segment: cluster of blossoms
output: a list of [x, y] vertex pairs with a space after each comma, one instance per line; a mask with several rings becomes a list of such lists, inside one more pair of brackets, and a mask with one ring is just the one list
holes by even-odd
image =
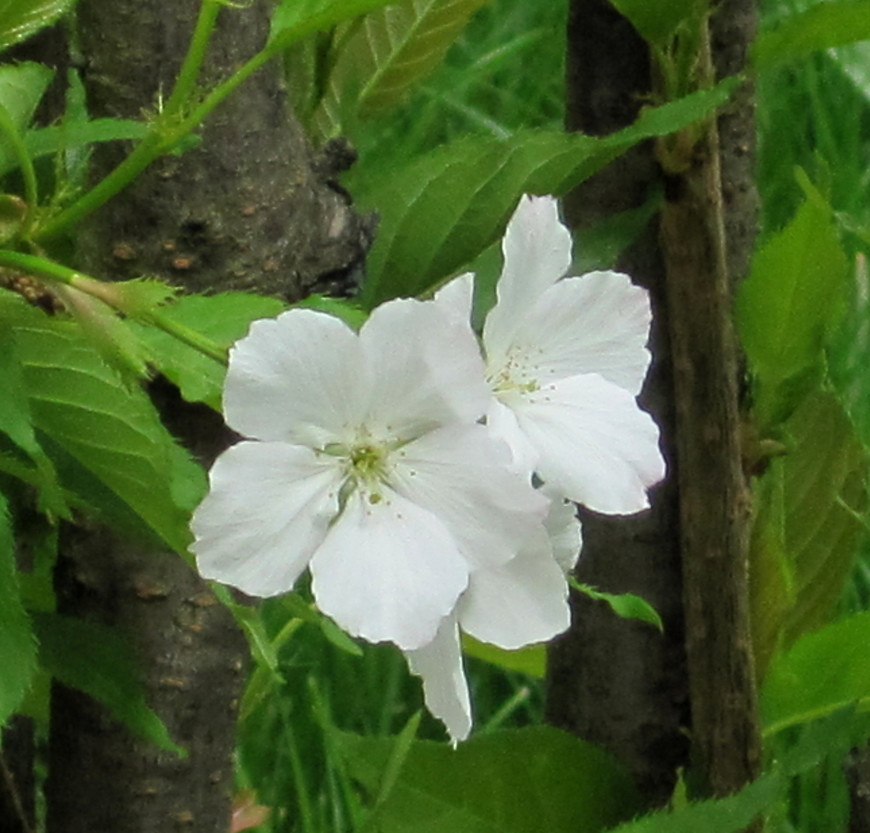
[[571, 261], [571, 241], [551, 198], [523, 198], [507, 229], [496, 304], [486, 318], [481, 345], [470, 326], [473, 275], [457, 277], [430, 301], [398, 300], [380, 305], [357, 333], [333, 316], [299, 308], [256, 323], [232, 349], [223, 400], [227, 423], [247, 439], [226, 450], [211, 469], [211, 490], [193, 516], [194, 550], [202, 575], [264, 598], [289, 591], [307, 566], [317, 606], [350, 634], [373, 642], [390, 641], [402, 650], [412, 671], [422, 677], [427, 708], [443, 721], [454, 742], [465, 738], [471, 729], [471, 709], [460, 649], [460, 631], [508, 650], [549, 639], [569, 626], [566, 576], [580, 552], [580, 529], [571, 500], [603, 513], [630, 514], [648, 507], [647, 490], [665, 475], [656, 426], [635, 400], [647, 370], [650, 311], [647, 293], [620, 274], [602, 271], [564, 279]]

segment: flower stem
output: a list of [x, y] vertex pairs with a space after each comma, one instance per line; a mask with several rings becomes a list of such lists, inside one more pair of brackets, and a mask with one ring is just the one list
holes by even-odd
[[6, 107], [0, 103], [0, 133], [7, 141], [20, 168], [24, 185], [26, 208], [24, 220], [24, 227], [25, 233], [29, 228], [33, 210], [38, 205], [38, 189], [36, 173], [31, 159], [22, 136], [16, 127]]
[[[94, 297], [116, 310], [120, 310], [118, 305], [111, 302], [111, 297], [123, 291], [123, 284], [108, 284], [97, 280], [83, 273], [44, 258], [8, 250], [0, 250], [0, 264], [11, 268], [71, 287]], [[222, 364], [227, 365], [227, 349], [215, 341], [185, 325], [170, 318], [161, 311], [154, 309], [139, 317], [142, 322], [153, 325], [190, 347]]]

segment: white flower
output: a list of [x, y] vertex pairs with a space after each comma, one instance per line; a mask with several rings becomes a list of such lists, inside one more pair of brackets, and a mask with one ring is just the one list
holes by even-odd
[[[559, 220], [557, 206], [553, 198], [523, 198], [508, 225], [503, 243], [504, 267], [497, 286], [497, 302], [486, 318], [482, 337], [492, 398], [486, 416], [488, 429], [510, 445], [516, 466], [536, 473], [553, 491], [603, 514], [630, 514], [648, 507], [647, 490], [662, 479], [666, 470], [658, 445], [658, 427], [635, 403], [651, 359], [646, 348], [651, 315], [647, 291], [633, 285], [626, 275], [608, 271], [563, 278], [571, 263], [571, 237]], [[438, 293], [437, 302], [456, 319], [469, 320], [472, 275], [461, 276]]]
[[581, 547], [580, 526], [574, 516], [574, 507], [555, 500], [551, 505], [546, 524], [546, 532], [506, 563], [491, 567], [483, 567], [472, 572], [468, 588], [461, 598], [454, 613], [443, 621], [434, 639], [427, 645], [405, 653], [411, 671], [421, 677], [427, 709], [444, 723], [454, 745], [468, 736], [472, 723], [470, 697], [463, 667], [460, 643], [460, 630], [484, 642], [509, 650], [548, 640], [565, 630], [571, 623], [565, 572], [573, 566]]
[[488, 398], [480, 352], [468, 326], [450, 319], [436, 304], [407, 300], [388, 303], [375, 310], [358, 335], [336, 318], [308, 310], [291, 310], [272, 320], [258, 321], [231, 352], [224, 394], [226, 423], [248, 439], [221, 454], [210, 472], [211, 489], [192, 519], [198, 568], [204, 577], [231, 584], [252, 595], [269, 596], [288, 591], [307, 566], [317, 606], [348, 632], [374, 642], [390, 640], [406, 651], [430, 645], [477, 571], [498, 571], [541, 536], [549, 501], [509, 469], [509, 450], [478, 423]]

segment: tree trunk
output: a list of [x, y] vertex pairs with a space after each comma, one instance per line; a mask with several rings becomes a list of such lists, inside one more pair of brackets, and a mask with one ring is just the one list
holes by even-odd
[[[577, 571], [578, 579], [608, 592], [631, 592], [646, 598], [662, 616], [666, 629], [662, 635], [650, 626], [617, 618], [605, 604], [573, 595], [573, 627], [550, 650], [548, 720], [610, 750], [629, 767], [650, 806], [660, 806], [668, 800], [675, 784], [677, 768], [686, 763], [687, 743], [681, 728], [687, 722], [687, 699], [682, 639], [681, 577], [674, 470], [673, 385], [669, 360], [663, 266], [655, 227], [653, 223], [623, 255], [616, 266], [650, 290], [653, 307], [652, 351], [655, 358], [640, 401], [662, 429], [662, 447], [670, 473], [667, 480], [651, 492], [651, 511], [629, 518], [604, 517], [583, 511], [584, 545]], [[633, 122], [651, 84], [646, 47], [629, 24], [604, 0], [572, 0], [568, 26], [566, 127], [595, 135], [605, 135]], [[641, 206], [652, 196], [660, 180], [651, 145], [625, 154], [570, 195], [565, 202], [566, 218], [583, 242], [583, 229], [613, 214]]]
[[[651, 344], [655, 360], [641, 399], [661, 427], [669, 481], [652, 492], [652, 512], [630, 519], [584, 518], [586, 535], [578, 573], [582, 580], [612, 592], [632, 591], [648, 599], [662, 614], [666, 629], [664, 638], [638, 624], [630, 628], [587, 600], [576, 600], [573, 630], [551, 652], [549, 719], [609, 748], [630, 767], [651, 805], [665, 802], [687, 751], [679, 727], [690, 727], [692, 773], [701, 793], [723, 795], [737, 790], [759, 773], [760, 745], [748, 615], [747, 558], [749, 496], [741, 465], [739, 391], [740, 359], [731, 328], [731, 290], [746, 270], [754, 239], [757, 198], [753, 182], [754, 127], [751, 88], [745, 87], [692, 151], [685, 170], [658, 172], [652, 147], [637, 149], [585, 184], [565, 203], [569, 220], [581, 229], [607, 214], [641, 205], [656, 183], [665, 185], [659, 237], [646, 233], [620, 258], [619, 267], [650, 288], [655, 318]], [[604, 0], [572, 0], [568, 44], [568, 128], [606, 134], [632, 122], [652, 87], [648, 51], [629, 24]], [[741, 69], [754, 31], [754, 4], [747, 0], [719, 3], [710, 24], [712, 56], [708, 50], [708, 82]], [[685, 627], [685, 655], [679, 645]]]
[[[244, 643], [229, 616], [194, 572], [178, 556], [154, 551], [104, 530], [78, 529], [68, 532], [56, 575], [60, 611], [121, 628], [135, 646], [149, 703], [189, 755], [183, 760], [132, 737], [87, 696], [57, 685], [53, 691], [47, 808], [49, 833], [168, 831], [199, 833], [229, 830], [235, 712], [243, 680]], [[183, 154], [160, 159], [136, 182], [86, 221], [76, 239], [80, 267], [97, 277], [121, 279], [151, 273], [192, 291], [251, 290], [296, 299], [313, 290], [350, 291], [367, 242], [368, 228], [351, 210], [344, 193], [334, 184], [335, 168], [312, 152], [287, 106], [280, 63], [274, 62], [246, 82], [239, 93], [221, 106], [201, 131], [201, 144]], [[78, 29], [90, 115], [139, 118], [167, 97], [187, 46], [198, 4], [161, 0], [82, 0], [78, 7]], [[268, 30], [269, 3], [259, 1], [240, 9], [223, 8], [203, 76], [207, 84], [224, 77], [261, 47]], [[220, 418], [203, 407], [185, 405], [168, 382], [157, 380], [150, 390], [168, 425], [206, 466], [229, 440]], [[122, 159], [128, 148], [103, 146], [93, 156], [94, 177], [99, 179]]]

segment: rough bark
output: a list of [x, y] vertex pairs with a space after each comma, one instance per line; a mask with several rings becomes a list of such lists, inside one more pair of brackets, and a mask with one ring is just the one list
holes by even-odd
[[[681, 585], [675, 484], [672, 476], [651, 493], [652, 510], [630, 518], [610, 518], [583, 512], [584, 548], [576, 573], [581, 581], [611, 592], [631, 592], [646, 598], [658, 611], [666, 624], [663, 636], [649, 626], [617, 619], [605, 605], [574, 595], [572, 628], [550, 650], [548, 720], [610, 750], [629, 767], [651, 807], [665, 803], [672, 792], [678, 767], [686, 763], [687, 743], [681, 728], [686, 723], [687, 700], [682, 640]], [[573, 0], [568, 24], [566, 128], [596, 135], [608, 134], [632, 122], [650, 89], [650, 73], [646, 47], [628, 23], [604, 0]], [[650, 290], [654, 313], [651, 343], [654, 360], [640, 401], [662, 429], [662, 446], [670, 472], [674, 472], [672, 387], [664, 294], [664, 274], [654, 223], [622, 256], [617, 266]], [[648, 199], [660, 179], [651, 146], [643, 146], [622, 157], [577, 189], [565, 201], [566, 218], [583, 242], [583, 229], [612, 214], [638, 207]]]
[[2, 733], [2, 749], [0, 749], [0, 829], [5, 833], [29, 833], [36, 829], [35, 814], [35, 786], [34, 765], [35, 753], [34, 720], [23, 716], [14, 716]]
[[[60, 611], [116, 626], [130, 637], [142, 670], [148, 700], [189, 755], [181, 760], [133, 737], [85, 695], [56, 685], [52, 701], [50, 777], [46, 790], [49, 833], [171, 831], [202, 833], [228, 830], [236, 704], [242, 681], [243, 642], [228, 615], [190, 568], [177, 557], [122, 539], [102, 529], [68, 530], [56, 575]], [[276, 63], [261, 70], [215, 113], [201, 132], [201, 144], [184, 154], [159, 160], [136, 182], [87, 221], [76, 240], [80, 267], [100, 278], [126, 278], [144, 274], [157, 275], [193, 291], [247, 289], [296, 299], [314, 289], [349, 291], [367, 239], [367, 226], [351, 210], [346, 197], [334, 183], [335, 168], [313, 153], [286, 106], [281, 67]], [[163, 0], [81, 0], [78, 27], [91, 115], [139, 118], [170, 92], [199, 4]], [[269, 3], [257, 2], [244, 8], [223, 8], [204, 76], [207, 81], [225, 77], [260, 47], [267, 32]], [[170, 384], [157, 380], [150, 392], [169, 426], [206, 465], [229, 439], [219, 418], [206, 409], [183, 404]], [[127, 148], [106, 145], [94, 155], [93, 174], [98, 179], [122, 159]]]
[[850, 800], [849, 827], [848, 833], [870, 833], [870, 746], [852, 753], [847, 763], [846, 774]]
[[[727, 222], [722, 188], [719, 133], [712, 119], [687, 156], [677, 159], [680, 168], [668, 171], [660, 230], [667, 275], [666, 282], [675, 383], [678, 471], [687, 655], [691, 708], [692, 766], [698, 792], [711, 795], [733, 794], [760, 772], [760, 738], [749, 620], [747, 559], [751, 502], [742, 464], [741, 425], [738, 381], [740, 358], [732, 326], [730, 265], [747, 255], [736, 243], [730, 259], [725, 229], [739, 227], [743, 219]], [[716, 77], [705, 24], [699, 72], [709, 82]]]

